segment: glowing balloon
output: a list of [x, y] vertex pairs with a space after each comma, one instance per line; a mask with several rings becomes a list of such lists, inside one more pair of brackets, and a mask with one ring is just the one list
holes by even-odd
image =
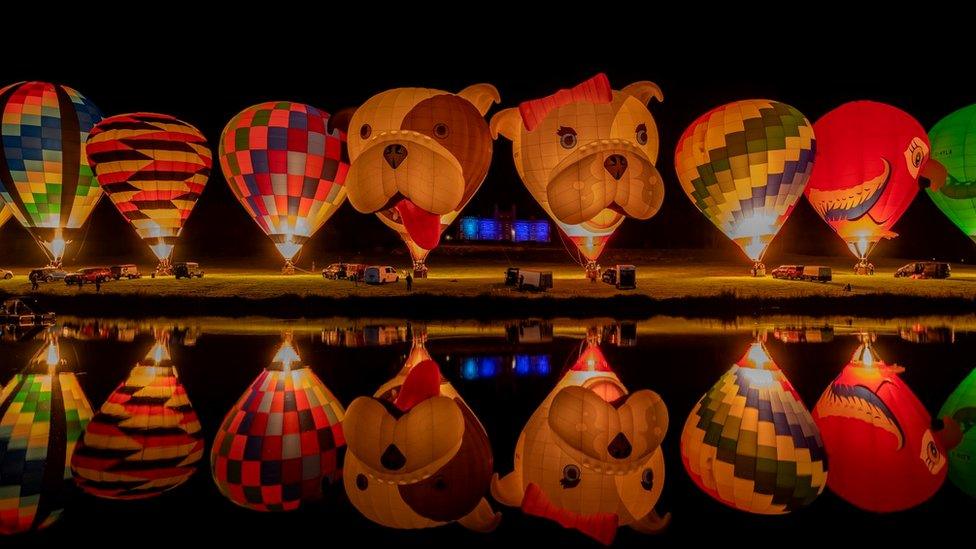
[[329, 114], [308, 105], [290, 102], [267, 102], [247, 108], [232, 118], [222, 132], [218, 150], [222, 171], [233, 193], [262, 230], [269, 236], [286, 262], [286, 270], [303, 245], [335, 212], [346, 198], [345, 181], [349, 167], [344, 155], [345, 135], [337, 129], [331, 127]]
[[817, 159], [805, 194], [815, 210], [845, 242], [853, 254], [864, 264], [868, 255], [882, 238], [890, 239], [897, 236], [891, 229], [908, 207], [919, 190], [918, 178], [929, 158], [929, 141], [922, 126], [908, 114], [890, 105], [869, 101], [856, 101], [841, 105], [823, 116], [814, 124], [817, 140]]
[[498, 91], [490, 84], [475, 84], [455, 94], [427, 88], [397, 88], [375, 95], [356, 110], [350, 121], [348, 143], [351, 166], [347, 182], [350, 202], [360, 213], [376, 213], [382, 222], [397, 231], [409, 249], [417, 276], [426, 276], [425, 258], [439, 243], [441, 234], [471, 199], [486, 176], [492, 158], [492, 140], [484, 115], [492, 104], [499, 101]]
[[949, 464], [948, 477], [959, 488], [971, 496], [976, 497], [976, 427], [976, 380], [976, 369], [974, 369], [950, 395], [938, 414], [940, 418], [951, 418], [961, 427], [963, 434], [962, 440], [956, 447], [949, 451]]
[[0, 112], [2, 116], [2, 153], [0, 157], [0, 198], [12, 208], [14, 217], [29, 231], [46, 252], [53, 264], [60, 264], [67, 243], [78, 237], [82, 227], [101, 196], [101, 190], [95, 181], [85, 151], [85, 143], [89, 133], [102, 116], [97, 107], [76, 91], [65, 86], [43, 82], [22, 82], [0, 89]]
[[66, 362], [62, 359], [57, 341], [52, 338], [34, 355], [25, 371], [15, 376], [0, 392], [0, 534], [13, 534], [44, 528], [55, 522], [60, 516], [72, 482], [69, 464], [76, 445], [92, 415], [92, 411], [74, 373], [66, 371]]
[[345, 445], [342, 422], [345, 413], [341, 404], [322, 382], [302, 361], [287, 337], [270, 366], [261, 373], [227, 415], [216, 435], [211, 452], [211, 466], [213, 477], [221, 493], [235, 504], [257, 511], [292, 511], [305, 502], [321, 499], [323, 486], [337, 482], [340, 474], [338, 459], [339, 449]]
[[131, 370], [128, 378], [111, 393], [87, 427], [70, 462], [76, 483], [87, 493], [109, 499], [139, 499], [157, 496], [186, 482], [196, 470], [196, 466], [203, 456], [204, 442], [200, 423], [172, 362], [165, 343], [161, 341]]
[[815, 407], [813, 414], [822, 434], [831, 469], [828, 485], [833, 492], [856, 507], [875, 512], [890, 512], [908, 509], [927, 501], [941, 486], [947, 474], [947, 455], [939, 434], [931, 430], [932, 421], [924, 406], [899, 376], [900, 367], [887, 365], [867, 346], [862, 346], [855, 353], [851, 361], [825, 391]]
[[931, 129], [928, 135], [931, 145], [931, 159], [941, 164], [947, 172], [945, 183], [937, 188], [933, 185], [927, 189], [927, 194], [941, 211], [968, 236], [976, 242], [976, 105], [971, 105], [954, 112], [941, 120]]
[[492, 117], [491, 126], [494, 135], [502, 134], [512, 141], [515, 165], [527, 189], [544, 210], [557, 222], [563, 236], [582, 257], [588, 271], [596, 270], [596, 262], [610, 238], [626, 217], [648, 219], [657, 213], [663, 201], [664, 187], [661, 176], [655, 167], [659, 146], [657, 126], [647, 107], [652, 98], [662, 101], [663, 96], [657, 85], [646, 81], [635, 82], [619, 90], [612, 90], [606, 75], [601, 73], [573, 88], [561, 90], [545, 98], [523, 102], [518, 108], [505, 109]]
[[671, 516], [659, 517], [654, 507], [662, 493], [665, 477], [665, 463], [660, 445], [669, 426], [666, 405], [656, 393], [645, 389], [630, 393], [613, 372], [596, 344], [589, 341], [579, 358], [530, 418], [520, 435], [516, 448], [513, 472], [500, 479], [496, 476], [492, 483], [492, 494], [500, 503], [521, 508], [525, 513], [553, 520], [566, 528], [573, 528], [606, 545], [611, 544], [620, 526], [627, 526], [644, 533], [660, 532], [668, 523]]
[[101, 188], [158, 258], [162, 271], [167, 271], [170, 257], [183, 227], [205, 186], [212, 167], [212, 157], [205, 138], [196, 128], [169, 115], [150, 113], [134, 113], [105, 118], [95, 126], [87, 140], [87, 155]]
[[730, 370], [704, 395], [687, 419], [681, 436], [681, 456], [686, 470], [697, 486], [716, 500], [736, 509], [757, 514], [785, 514], [808, 505], [820, 495], [828, 480], [826, 453], [816, 424], [788, 379], [769, 356], [762, 343], [756, 342]]
[[[453, 387], [444, 383], [438, 366], [415, 347], [404, 369], [406, 373], [399, 386], [384, 385], [373, 397], [359, 397], [350, 404], [343, 426], [347, 437], [348, 448], [343, 467], [343, 478], [347, 495], [354, 506], [371, 521], [391, 528], [412, 529], [433, 527], [456, 521], [467, 528], [482, 532], [494, 530], [502, 516], [494, 512], [485, 498], [492, 474], [492, 451], [484, 428], [462, 399], [453, 395]], [[420, 363], [410, 364], [411, 360], [419, 359]]]
[[694, 204], [759, 267], [768, 246], [790, 214], [804, 190], [814, 164], [814, 155], [819, 147], [810, 123], [802, 113], [787, 104], [768, 100], [742, 100], [718, 107], [701, 116], [689, 126], [679, 140], [675, 153], [675, 167], [682, 187]]

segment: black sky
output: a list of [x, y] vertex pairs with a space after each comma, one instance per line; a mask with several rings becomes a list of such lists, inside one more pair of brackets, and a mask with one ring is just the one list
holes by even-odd
[[[653, 80], [664, 90], [665, 102], [650, 105], [660, 130], [661, 150], [658, 166], [667, 183], [665, 204], [657, 216], [647, 222], [626, 221], [612, 245], [616, 247], [681, 248], [707, 247], [726, 252], [733, 248], [691, 204], [679, 187], [671, 159], [678, 136], [699, 114], [722, 103], [745, 98], [772, 98], [796, 106], [813, 121], [843, 101], [870, 99], [890, 103], [914, 115], [926, 128], [957, 108], [976, 102], [976, 94], [964, 66], [976, 50], [966, 36], [906, 14], [896, 24], [868, 16], [861, 21], [841, 12], [800, 13], [726, 19], [726, 15], [634, 13], [629, 17], [602, 18], [609, 6], [567, 18], [528, 17], [499, 4], [500, 17], [475, 26], [431, 18], [427, 23], [391, 15], [378, 25], [353, 17], [335, 19], [317, 12], [268, 15], [241, 12], [240, 20], [192, 21], [173, 6], [171, 11], [130, 28], [117, 24], [53, 35], [51, 48], [65, 48], [63, 56], [26, 48], [0, 63], [0, 84], [36, 79], [60, 82], [81, 91], [107, 115], [146, 110], [171, 114], [199, 127], [215, 150], [223, 124], [243, 108], [267, 100], [302, 101], [334, 113], [391, 87], [422, 86], [455, 91], [475, 82], [490, 82], [500, 90], [503, 108], [573, 85], [598, 72], [606, 72], [616, 90], [635, 80]], [[185, 229], [176, 257], [210, 260], [254, 257], [259, 265], [275, 264], [273, 247], [231, 195], [215, 162], [214, 173]], [[976, 261], [976, 247], [921, 194], [894, 230], [902, 236], [879, 247], [877, 255]], [[399, 246], [397, 237], [372, 216], [359, 215], [346, 203], [306, 247], [305, 261]], [[69, 250], [67, 261], [77, 263], [128, 258], [149, 264], [152, 255], [105, 199], [93, 214], [84, 248]], [[517, 206], [521, 216], [542, 215], [515, 173], [508, 141], [500, 140], [487, 179], [464, 213], [489, 214], [495, 204]], [[768, 254], [783, 252], [846, 255], [843, 244], [802, 200]], [[42, 253], [14, 221], [0, 231], [0, 265], [43, 263]], [[43, 31], [24, 27], [26, 38]]]

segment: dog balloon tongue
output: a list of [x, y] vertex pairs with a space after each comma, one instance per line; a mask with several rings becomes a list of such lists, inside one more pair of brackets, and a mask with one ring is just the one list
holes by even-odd
[[441, 216], [428, 212], [417, 206], [409, 200], [403, 198], [395, 207], [410, 238], [420, 247], [426, 250], [430, 250], [436, 247], [439, 243], [442, 226], [441, 221]]

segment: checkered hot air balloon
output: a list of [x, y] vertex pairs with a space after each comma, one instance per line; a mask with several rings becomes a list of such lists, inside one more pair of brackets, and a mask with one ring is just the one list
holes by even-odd
[[204, 442], [200, 423], [171, 360], [165, 342], [160, 341], [131, 371], [128, 378], [113, 391], [88, 425], [71, 459], [71, 467], [76, 483], [87, 493], [107, 499], [139, 499], [157, 496], [184, 483], [193, 475], [204, 451]]
[[686, 470], [695, 484], [714, 499], [739, 510], [760, 514], [784, 514], [808, 505], [823, 491], [827, 480], [826, 455], [817, 425], [785, 375], [771, 359], [761, 343], [755, 342], [745, 354], [702, 398], [688, 417], [681, 436], [681, 457]]
[[305, 104], [289, 102], [267, 102], [247, 108], [232, 118], [222, 132], [219, 145], [220, 164], [231, 190], [258, 225], [272, 240], [286, 262], [286, 269], [290, 269], [292, 261], [303, 245], [335, 212], [346, 198], [345, 179], [349, 169], [345, 151], [345, 134], [329, 126], [330, 114]]
[[323, 485], [340, 481], [339, 451], [345, 444], [341, 423], [345, 413], [343, 406], [311, 370], [303, 365], [290, 340], [285, 340], [271, 366], [263, 371], [227, 415], [216, 435], [211, 452], [211, 466], [213, 477], [221, 493], [235, 504], [257, 511], [288, 511], [297, 509], [302, 503], [321, 498]]
[[698, 209], [727, 236], [734, 241], [755, 264], [754, 273], [759, 274], [763, 255], [769, 244], [788, 217], [802, 194], [812, 171], [816, 144], [812, 126], [802, 113], [787, 104], [768, 100], [742, 100], [718, 107], [701, 116], [689, 126], [679, 140], [675, 153], [675, 166], [682, 188]]
[[45, 528], [60, 518], [72, 484], [72, 477], [69, 464], [76, 445], [92, 415], [92, 410], [74, 374], [67, 371], [56, 340], [50, 338], [31, 360], [27, 368], [0, 390], [0, 534], [13, 534]]
[[169, 115], [150, 113], [135, 113], [109, 117], [96, 124], [87, 141], [87, 155], [99, 183], [120, 212], [149, 246], [160, 261], [159, 271], [167, 272], [170, 257], [184, 224], [202, 192], [211, 171], [212, 159], [205, 137], [194, 127]]

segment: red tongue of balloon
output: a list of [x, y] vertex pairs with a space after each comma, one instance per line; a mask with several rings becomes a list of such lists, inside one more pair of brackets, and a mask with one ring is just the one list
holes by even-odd
[[565, 528], [573, 528], [588, 536], [604, 545], [611, 545], [617, 532], [619, 520], [618, 515], [611, 513], [597, 513], [586, 515], [561, 508], [555, 505], [535, 483], [528, 484], [521, 506], [523, 511], [527, 514], [553, 520]]
[[441, 228], [440, 216], [426, 211], [417, 206], [408, 199], [402, 199], [395, 207], [399, 214], [405, 228], [410, 236], [417, 245], [426, 250], [432, 250], [438, 245], [440, 236]]

